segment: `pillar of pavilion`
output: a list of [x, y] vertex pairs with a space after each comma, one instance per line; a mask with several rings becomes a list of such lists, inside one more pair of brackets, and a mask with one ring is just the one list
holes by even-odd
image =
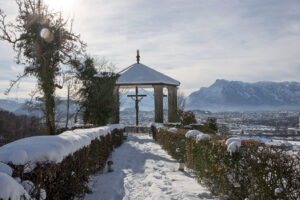
[[119, 73], [120, 75], [116, 83], [115, 90], [114, 95], [115, 93], [115, 100], [116, 102], [114, 123], [119, 123], [119, 88], [154, 88], [154, 104], [155, 112], [154, 119], [155, 117], [155, 122], [160, 123], [164, 123], [163, 108], [163, 89], [166, 88], [168, 89], [168, 122], [177, 122], [179, 121], [177, 113], [177, 88], [180, 84], [180, 82], [151, 68], [145, 65], [140, 63], [140, 58], [139, 51], [137, 51], [137, 63], [134, 64], [126, 68]]

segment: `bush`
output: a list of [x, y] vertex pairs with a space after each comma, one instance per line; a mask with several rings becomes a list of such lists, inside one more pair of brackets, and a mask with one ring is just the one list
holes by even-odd
[[197, 123], [197, 121], [195, 117], [195, 114], [191, 111], [178, 110], [178, 114], [181, 125], [183, 126], [191, 124]]
[[215, 133], [218, 131], [217, 121], [216, 118], [210, 117], [206, 120], [206, 121], [204, 125], [206, 128]]
[[17, 166], [10, 164], [14, 171], [13, 177], [18, 177], [22, 180], [20, 181], [29, 180], [34, 184], [34, 190], [31, 191], [30, 196], [36, 199], [40, 199], [40, 193], [41, 189], [45, 190], [47, 195], [47, 199], [74, 199], [74, 197], [82, 198], [85, 193], [89, 191], [87, 184], [89, 180], [90, 175], [100, 170], [104, 169], [106, 162], [114, 147], [117, 147], [121, 145], [123, 141], [123, 134], [124, 130], [115, 129], [109, 134], [102, 136], [98, 139], [93, 140], [89, 146], [81, 148], [72, 155], [67, 156], [61, 163], [38, 163], [33, 171], [29, 172], [24, 171], [26, 166], [20, 165]]
[[185, 152], [185, 165], [193, 170], [199, 182], [204, 183], [214, 195], [220, 195], [229, 199], [298, 199], [300, 194], [300, 152], [295, 152], [291, 153], [285, 147], [266, 146], [252, 140], [246, 140], [242, 141], [242, 145], [239, 151], [231, 154], [227, 152], [227, 147], [225, 143], [226, 137], [212, 134], [210, 141], [204, 140], [196, 142], [195, 138], [185, 138], [185, 147], [181, 147], [182, 140], [180, 139], [186, 131], [179, 128], [177, 133], [168, 132], [167, 129], [162, 128], [158, 129], [152, 127], [156, 132], [157, 142], [163, 146], [172, 157], [179, 160], [183, 157], [176, 153], [175, 147], [182, 149], [178, 152]]

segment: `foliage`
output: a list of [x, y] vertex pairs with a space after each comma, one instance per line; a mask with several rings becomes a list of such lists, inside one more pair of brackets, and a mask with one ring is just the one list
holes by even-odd
[[179, 108], [178, 113], [179, 119], [182, 126], [188, 125], [191, 124], [197, 123], [197, 121], [195, 117], [195, 114], [191, 111], [189, 111], [181, 110]]
[[55, 134], [55, 114], [54, 110], [55, 106], [55, 91], [56, 87], [62, 87], [57, 84], [56, 79], [61, 70], [60, 65], [61, 63], [68, 64], [71, 57], [82, 53], [85, 45], [80, 39], [79, 36], [73, 33], [71, 28], [67, 31], [67, 21], [63, 20], [60, 13], [51, 12], [42, 2], [41, 0], [16, 0], [19, 12], [15, 23], [6, 23], [6, 16], [2, 10], [0, 10], [0, 39], [11, 43], [17, 54], [16, 60], [17, 64], [22, 64], [27, 65], [24, 70], [23, 74], [18, 76], [17, 80], [11, 82], [11, 86], [6, 93], [8, 94], [11, 88], [23, 77], [28, 75], [32, 75], [36, 77], [38, 81], [38, 88], [43, 94], [42, 100], [44, 101], [45, 109], [46, 122], [49, 134]]
[[224, 124], [218, 124], [218, 132], [222, 135], [229, 135], [230, 133], [230, 129]]
[[40, 123], [40, 120], [35, 117], [32, 117], [24, 115], [18, 116], [12, 113], [5, 111], [0, 110], [0, 146], [6, 143], [8, 143], [21, 138], [37, 135], [42, 135], [46, 134], [46, 127], [42, 126], [44, 125]]
[[80, 98], [81, 96], [80, 102], [82, 109], [83, 115], [83, 119], [85, 123], [89, 123], [97, 125], [102, 125], [107, 124], [109, 120], [112, 116], [114, 111], [114, 99], [113, 92], [114, 88], [118, 75], [111, 72], [102, 72], [98, 73], [93, 58], [87, 57], [83, 64], [78, 61], [74, 61], [74, 65], [77, 71], [77, 75], [78, 79], [82, 82], [82, 86], [79, 92]]
[[[203, 140], [196, 142], [195, 138], [189, 138], [185, 140], [185, 149], [181, 151], [186, 153], [186, 166], [193, 170], [199, 182], [203, 183], [208, 186], [212, 193], [216, 195], [222, 196], [228, 199], [298, 199], [300, 192], [300, 152], [289, 152], [287, 148], [271, 146], [266, 146], [252, 140], [242, 140], [242, 146], [239, 151], [231, 154], [227, 152], [227, 148], [225, 143], [226, 137], [216, 135], [212, 134], [211, 140], [207, 141]], [[172, 156], [180, 161], [176, 156], [176, 152], [174, 152], [174, 146], [180, 146], [180, 140], [174, 139], [174, 135], [178, 137], [186, 131], [179, 129], [177, 133], [168, 132], [166, 128], [158, 128], [152, 127], [152, 132], [155, 132], [156, 139]]]
[[209, 117], [206, 121], [204, 125], [205, 127], [209, 129], [215, 133], [218, 131], [217, 121], [216, 118], [212, 117]]
[[113, 149], [121, 145], [123, 141], [123, 134], [124, 130], [120, 130], [114, 129], [112, 133], [93, 140], [89, 146], [81, 148], [72, 155], [67, 156], [61, 163], [37, 163], [37, 164], [34, 170], [28, 173], [24, 172], [24, 166], [19, 166], [11, 165], [14, 169], [13, 177], [20, 177], [21, 181], [28, 180], [33, 181], [35, 188], [30, 194], [33, 199], [40, 199], [40, 190], [45, 189], [47, 195], [47, 199], [73, 199], [76, 197], [83, 198], [84, 194], [90, 190], [87, 185], [90, 175], [100, 170], [104, 169], [107, 160]]

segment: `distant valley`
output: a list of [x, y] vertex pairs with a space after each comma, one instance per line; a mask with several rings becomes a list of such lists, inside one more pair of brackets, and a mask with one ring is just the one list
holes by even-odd
[[[208, 87], [203, 87], [186, 97], [186, 109], [195, 110], [205, 110], [214, 112], [231, 111], [261, 111], [300, 110], [300, 83], [294, 82], [264, 82], [250, 83], [238, 81], [231, 81], [219, 79], [215, 81], [215, 83]], [[18, 115], [30, 115], [41, 116], [40, 112], [30, 112], [24, 108], [24, 103], [26, 99], [17, 100], [11, 99], [0, 99], [0, 109], [12, 112]], [[154, 104], [153, 91], [140, 89], [138, 93], [147, 95], [140, 103], [140, 111], [154, 111]], [[130, 98], [126, 96], [129, 94], [134, 94], [134, 91], [128, 91], [120, 95], [121, 111], [132, 110], [135, 106], [134, 101]], [[61, 113], [65, 113], [66, 109], [66, 101], [63, 97], [57, 109]], [[75, 113], [77, 106], [73, 101], [71, 107], [71, 113]], [[168, 101], [167, 103], [167, 96], [164, 100], [164, 108], [167, 109]]]

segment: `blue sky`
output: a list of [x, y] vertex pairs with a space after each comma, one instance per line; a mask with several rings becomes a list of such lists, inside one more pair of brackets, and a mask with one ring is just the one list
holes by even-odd
[[[58, 0], [46, 0], [52, 8], [64, 10], [66, 18], [74, 16], [75, 20], [74, 29], [88, 45], [87, 53], [99, 57], [103, 57], [116, 64], [118, 69], [122, 69], [134, 63], [135, 59], [136, 49], [141, 49], [141, 62], [174, 78], [181, 82], [181, 90], [188, 94], [204, 86], [208, 86], [218, 79], [223, 79], [253, 82], [260, 81], [300, 81], [300, 0], [186, 0], [113, 0], [66, 0], [60, 5]], [[9, 80], [14, 79], [18, 72], [22, 72], [22, 66], [17, 66], [13, 59], [15, 55], [10, 46], [4, 42], [0, 41], [0, 98], [4, 97], [3, 90], [9, 86]], [[34, 86], [34, 78], [28, 78], [21, 83], [19, 89], [14, 89], [9, 97], [25, 97]], [[12, 19], [17, 14], [14, 0], [0, 0], [0, 6]], [[64, 91], [56, 91], [60, 95], [64, 95]]]

